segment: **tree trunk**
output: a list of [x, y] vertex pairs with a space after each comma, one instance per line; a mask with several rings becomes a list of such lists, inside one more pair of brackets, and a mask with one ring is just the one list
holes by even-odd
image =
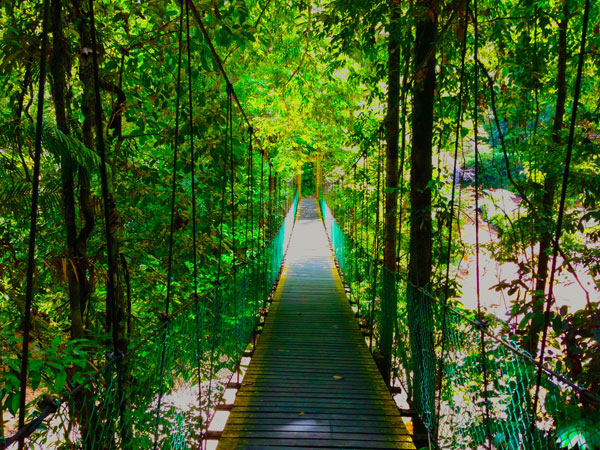
[[429, 185], [432, 178], [432, 147], [435, 76], [435, 44], [437, 25], [438, 6], [436, 0], [421, 0], [419, 4], [424, 10], [416, 25], [415, 54], [415, 78], [413, 92], [412, 130], [413, 142], [411, 156], [411, 179], [410, 183], [411, 221], [409, 252], [410, 256], [408, 272], [407, 299], [408, 320], [412, 359], [413, 383], [412, 400], [417, 413], [423, 420], [428, 429], [429, 434], [433, 435], [435, 428], [435, 373], [436, 361], [433, 338], [433, 302], [429, 295], [432, 266], [432, 238], [431, 193]]
[[[94, 142], [93, 127], [95, 119], [94, 110], [95, 101], [94, 99], [93, 82], [92, 61], [88, 51], [79, 54], [79, 77], [83, 87], [81, 109], [84, 117], [82, 129], [83, 144], [89, 149], [94, 150]], [[92, 199], [89, 176], [85, 168], [81, 167], [78, 170], [79, 204], [84, 221], [84, 225], [77, 237], [77, 246], [80, 253], [87, 253], [87, 242], [95, 224], [95, 216], [92, 205]], [[79, 44], [81, 49], [91, 49], [91, 35], [83, 9], [79, 0], [73, 0], [72, 4], [73, 22], [77, 23], [77, 28], [79, 36]], [[82, 314], [88, 306], [90, 293], [90, 285], [80, 285]]]
[[[81, 339], [85, 337], [84, 320], [85, 309], [87, 304], [86, 298], [90, 290], [86, 267], [87, 255], [87, 245], [82, 246], [78, 244], [77, 235], [74, 176], [74, 163], [68, 149], [63, 149], [61, 156], [61, 186], [62, 200], [67, 246], [67, 261], [65, 267], [69, 293], [71, 332], [71, 339]], [[71, 66], [68, 49], [68, 43], [63, 31], [61, 0], [52, 0], [51, 8], [53, 43], [50, 66], [51, 80], [51, 91], [54, 104], [57, 127], [62, 133], [66, 134], [70, 132], [67, 119], [67, 107], [66, 82]], [[89, 430], [92, 425], [92, 412], [89, 400], [89, 391], [83, 390], [73, 398], [72, 414], [79, 414], [75, 419], [81, 428], [82, 435], [86, 437], [86, 447], [92, 447]], [[72, 375], [72, 371], [67, 372]]]
[[[128, 346], [127, 333], [127, 303], [123, 290], [122, 275], [119, 264], [119, 248], [117, 236], [120, 230], [120, 223], [116, 207], [113, 187], [111, 181], [107, 180], [108, 201], [105, 205], [109, 240], [106, 244], [110, 250], [108, 255], [109, 265], [115, 268], [115, 272], [108, 282], [106, 302], [106, 329], [113, 331], [113, 348], [121, 354], [125, 354]], [[94, 129], [103, 118], [96, 113], [100, 109], [96, 102], [93, 55], [91, 51], [82, 52], [79, 57], [79, 77], [82, 84], [82, 94], [81, 109], [84, 117], [82, 131], [84, 144], [91, 150], [95, 149]], [[115, 404], [111, 405], [116, 410], [103, 412], [104, 427], [108, 429], [116, 425], [111, 421], [118, 415], [120, 419], [121, 439], [124, 448], [128, 448], [132, 443], [131, 427], [125, 421], [130, 402], [129, 377], [129, 368], [126, 361], [117, 362], [117, 395]], [[83, 247], [86, 243], [93, 226], [93, 213], [89, 178], [86, 172], [80, 169], [79, 174], [80, 202], [85, 224], [78, 237], [78, 244]], [[93, 49], [92, 37], [88, 14], [84, 10], [81, 0], [72, 0], [73, 23], [77, 23], [80, 49]], [[101, 448], [108, 448], [115, 445], [114, 441], [101, 442]], [[108, 431], [105, 435], [111, 436], [115, 433]]]
[[[69, 296], [71, 327], [71, 338], [80, 340], [84, 335], [82, 289], [88, 283], [85, 271], [82, 267], [87, 255], [80, 252], [77, 243], [77, 236], [74, 177], [74, 164], [68, 149], [64, 149], [61, 155], [61, 186], [63, 210], [67, 244], [67, 261], [65, 265], [69, 292]], [[62, 27], [62, 8], [60, 0], [53, 0], [51, 5], [53, 44], [50, 68], [51, 78], [51, 90], [54, 103], [57, 127], [63, 134], [69, 134], [69, 130], [66, 113], [66, 76], [70, 66], [67, 44]]]
[[[532, 317], [528, 333], [524, 345], [525, 349], [532, 355], [536, 355], [539, 340], [539, 336], [543, 326], [543, 319], [545, 299], [545, 291], [549, 273], [550, 253], [552, 246], [552, 240], [555, 227], [553, 217], [553, 208], [559, 174], [553, 160], [547, 160], [544, 167], [545, 175], [543, 196], [541, 204], [540, 216], [541, 220], [538, 225], [541, 230], [539, 246], [537, 270], [535, 276], [535, 289], [533, 294]], [[552, 139], [558, 151], [552, 153], [558, 155], [563, 154], [560, 150], [562, 143], [560, 133], [563, 127], [565, 110], [567, 88], [566, 83], [567, 41], [568, 16], [569, 12], [566, 0], [563, 5], [563, 17], [559, 24], [557, 75], [556, 81], [557, 89], [557, 94], [552, 134]]]
[[30, 182], [31, 180], [28, 167], [23, 154], [23, 145], [21, 131], [21, 121], [23, 110], [25, 96], [28, 88], [31, 83], [31, 73], [32, 59], [30, 58], [27, 62], [25, 68], [25, 73], [22, 87], [17, 98], [17, 103], [15, 111], [15, 116], [17, 125], [16, 132], [16, 141], [18, 154], [23, 167], [26, 181]]
[[393, 333], [397, 312], [397, 296], [395, 275], [397, 266], [396, 257], [396, 247], [398, 168], [399, 122], [400, 76], [400, 45], [401, 31], [400, 20], [402, 12], [399, 3], [390, 0], [390, 19], [388, 51], [388, 85], [386, 126], [386, 196], [385, 201], [383, 262], [384, 266], [383, 275], [383, 292], [381, 308], [381, 328], [380, 349], [382, 356], [382, 365], [380, 369], [385, 382], [389, 387], [391, 378]]

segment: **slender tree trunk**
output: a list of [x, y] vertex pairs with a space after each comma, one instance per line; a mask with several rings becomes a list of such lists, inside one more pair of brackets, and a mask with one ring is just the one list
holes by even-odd
[[[548, 159], [544, 165], [545, 176], [540, 214], [541, 220], [539, 227], [541, 229], [539, 247], [537, 268], [535, 276], [535, 286], [532, 309], [533, 315], [525, 343], [525, 349], [532, 355], [537, 354], [539, 337], [543, 324], [541, 317], [544, 313], [545, 291], [549, 273], [550, 254], [554, 229], [553, 208], [559, 173], [553, 159]], [[563, 127], [566, 101], [566, 92], [567, 34], [569, 12], [566, 0], [563, 5], [563, 17], [559, 24], [557, 75], [556, 82], [557, 94], [552, 134], [552, 139], [557, 151], [553, 153], [557, 155], [562, 154], [560, 133]]]
[[[67, 245], [67, 261], [64, 265], [68, 284], [71, 327], [71, 339], [81, 339], [85, 337], [84, 318], [86, 303], [85, 298], [90, 289], [86, 271], [87, 248], [78, 244], [74, 178], [74, 162], [68, 149], [64, 149], [61, 155], [61, 186], [63, 210]], [[55, 113], [57, 128], [66, 135], [70, 132], [67, 119], [68, 98], [66, 85], [67, 75], [71, 69], [68, 45], [63, 28], [61, 0], [52, 0], [51, 8], [53, 43], [50, 66], [51, 82], [51, 91], [55, 108]], [[91, 404], [88, 399], [90, 391], [84, 390], [73, 398], [72, 413], [80, 427], [81, 435], [85, 436], [87, 448], [93, 447], [90, 432], [92, 416]]]
[[[74, 164], [68, 149], [64, 149], [61, 155], [61, 183], [63, 210], [67, 244], [67, 261], [65, 265], [69, 292], [69, 296], [71, 327], [71, 338], [76, 339], [84, 338], [84, 326], [81, 294], [82, 294], [81, 286], [87, 285], [86, 270], [82, 270], [83, 262], [87, 255], [80, 252], [77, 243], [77, 232], [75, 202], [74, 171]], [[70, 68], [67, 43], [62, 26], [62, 8], [60, 0], [52, 0], [51, 8], [53, 40], [52, 57], [50, 66], [51, 80], [51, 90], [54, 103], [57, 127], [63, 134], [69, 134], [69, 130], [66, 113], [66, 80], [67, 72]]]
[[411, 346], [413, 379], [412, 401], [417, 412], [428, 428], [429, 435], [433, 435], [435, 428], [435, 373], [436, 361], [433, 338], [433, 301], [429, 296], [432, 265], [432, 238], [431, 193], [429, 185], [432, 178], [432, 147], [435, 76], [435, 43], [437, 28], [438, 0], [420, 0], [419, 5], [424, 9], [416, 24], [415, 57], [415, 78], [413, 92], [411, 172], [410, 191], [411, 211], [410, 215], [411, 221], [409, 252], [410, 256], [408, 272], [407, 299], [408, 320]]
[[17, 125], [16, 132], [17, 151], [24, 170], [25, 178], [28, 182], [31, 180], [28, 167], [23, 154], [23, 145], [21, 131], [21, 121], [23, 110], [25, 96], [28, 88], [31, 83], [31, 69], [32, 61], [30, 58], [26, 64], [23, 85], [17, 99], [17, 103], [15, 113]]
[[383, 292], [381, 310], [381, 330], [380, 349], [382, 356], [382, 364], [380, 368], [385, 382], [389, 386], [391, 377], [393, 333], [397, 312], [396, 270], [397, 266], [396, 257], [396, 247], [398, 168], [399, 122], [400, 76], [400, 45], [401, 31], [400, 20], [402, 12], [398, 2], [390, 0], [390, 18], [388, 52], [388, 85], [386, 126], [386, 190], [384, 223], [383, 272]]
[[[108, 183], [108, 202], [105, 206], [109, 216], [108, 225], [111, 242], [106, 246], [112, 248], [108, 256], [111, 266], [117, 268], [114, 279], [110, 280], [114, 289], [107, 289], [106, 308], [106, 330], [113, 330], [113, 345], [118, 352], [125, 354], [128, 346], [127, 333], [127, 303], [123, 290], [122, 274], [120, 269], [118, 237], [120, 230], [120, 221], [118, 216], [112, 183], [109, 178]], [[82, 131], [84, 144], [91, 150], [95, 149], [94, 132], [95, 127], [102, 117], [97, 117], [95, 91], [93, 58], [91, 52], [81, 52], [79, 58], [79, 77], [82, 84], [82, 92], [81, 109], [84, 117]], [[125, 422], [128, 413], [130, 401], [129, 376], [129, 367], [126, 361], [122, 361], [117, 364], [117, 390], [116, 404], [110, 405], [116, 410], [103, 412], [104, 426], [109, 428], [116, 425], [112, 423], [113, 417], [120, 416], [121, 440], [125, 449], [133, 444], [130, 425]], [[78, 245], [85, 246], [93, 225], [93, 213], [89, 178], [86, 172], [80, 169], [79, 176], [80, 202], [85, 224], [78, 238]], [[80, 49], [92, 49], [92, 37], [88, 14], [80, 0], [71, 0], [73, 20], [77, 25]], [[101, 443], [101, 448], [108, 448], [115, 444], [112, 440]], [[104, 435], [111, 436], [115, 434], [109, 431]]]

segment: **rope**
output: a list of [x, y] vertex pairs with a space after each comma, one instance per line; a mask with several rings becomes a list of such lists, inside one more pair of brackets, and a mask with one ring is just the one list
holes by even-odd
[[[189, 12], [188, 4], [186, 2], [186, 29], [187, 51], [188, 87], [189, 117], [190, 129], [190, 133], [189, 137], [190, 141], [191, 183], [192, 201], [192, 234], [193, 274], [193, 296], [195, 312], [196, 348], [198, 387], [198, 405], [200, 413], [199, 416], [201, 434], [204, 433], [203, 426], [204, 426], [202, 414], [202, 384], [201, 362], [202, 358], [201, 349], [201, 330], [198, 289], [197, 250], [196, 211], [196, 197], [195, 192], [196, 188], [195, 171], [194, 125], [193, 116], [193, 103], [191, 57], [191, 46]], [[201, 443], [203, 441], [201, 436]]]
[[[40, 63], [40, 73], [38, 93], [34, 157], [34, 164], [32, 184], [32, 195], [30, 213], [30, 222], [26, 279], [26, 286], [23, 336], [20, 378], [20, 392], [18, 428], [22, 429], [25, 425], [27, 380], [29, 355], [29, 340], [31, 328], [31, 313], [33, 297], [33, 277], [35, 269], [35, 245], [37, 230], [37, 223], [39, 192], [40, 164], [42, 145], [43, 117], [46, 74], [46, 59], [48, 43], [49, 11], [49, 0], [44, 0], [43, 9]], [[25, 436], [21, 436], [19, 440], [19, 450], [23, 449]]]
[[[461, 67], [459, 83], [459, 92], [457, 100], [458, 106], [458, 112], [455, 125], [455, 130], [454, 155], [452, 185], [448, 226], [448, 234], [446, 267], [442, 317], [442, 329], [439, 373], [443, 374], [446, 343], [446, 322], [447, 318], [446, 316], [449, 293], [450, 273], [451, 252], [453, 239], [454, 208], [456, 191], [456, 181], [458, 151], [461, 133], [462, 119], [462, 102], [464, 87], [465, 65], [468, 29], [469, 0], [466, 1], [465, 8], [464, 21], [463, 25], [464, 31], [461, 49]], [[441, 391], [443, 378], [440, 378], [440, 387], [437, 400], [437, 422], [439, 425], [440, 413]]]
[[171, 191], [171, 201], [169, 243], [167, 275], [167, 288], [164, 315], [160, 318], [164, 323], [160, 365], [159, 374], [159, 392], [156, 411], [156, 418], [153, 449], [156, 450], [158, 445], [158, 433], [160, 418], [160, 412], [163, 393], [163, 385], [165, 368], [166, 344], [168, 333], [169, 312], [170, 308], [173, 253], [175, 225], [177, 168], [178, 150], [179, 124], [181, 80], [183, 23], [184, 9], [181, 3], [180, 13], [178, 39], [178, 59], [176, 89], [176, 104], [175, 129], [173, 159], [173, 167]]
[[[585, 56], [586, 39], [590, 8], [590, 0], [586, 0], [583, 19], [581, 40], [572, 110], [568, 140], [567, 151], [565, 159], [565, 168], [563, 174], [563, 180], [555, 236], [553, 243], [553, 253], [548, 292], [544, 317], [544, 324], [541, 347], [539, 357], [539, 364], [543, 365], [547, 341], [547, 332], [550, 321], [551, 308], [553, 300], [553, 288], [555, 277], [559, 248], [559, 243], [562, 233], [562, 225], [564, 216], [567, 191], [574, 140], [575, 126], [581, 87], [582, 73]], [[537, 409], [542, 372], [538, 365], [537, 379], [533, 405], [533, 411], [536, 416], [532, 424], [532, 430], [537, 420]]]

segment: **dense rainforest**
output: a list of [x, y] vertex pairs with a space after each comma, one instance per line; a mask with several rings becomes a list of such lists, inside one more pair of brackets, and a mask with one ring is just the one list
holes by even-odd
[[[336, 219], [336, 232], [345, 233], [348, 255], [363, 262], [347, 269], [348, 282], [370, 334], [372, 349], [387, 385], [402, 385], [432, 448], [474, 448], [600, 448], [600, 79], [600, 5], [590, 0], [429, 0], [399, 1], [307, 0], [163, 1], [127, 2], [120, 0], [0, 0], [0, 437], [8, 438], [50, 403], [60, 408], [40, 448], [100, 448], [92, 434], [112, 414], [119, 417], [124, 448], [150, 448], [162, 422], [188, 423], [190, 416], [158, 417], [167, 390], [186, 385], [202, 420], [187, 439], [201, 439], [228, 376], [235, 372], [264, 309], [292, 227], [297, 195], [323, 198], [322, 210]], [[509, 358], [486, 352], [485, 336], [494, 335], [532, 361], [521, 383], [503, 396], [522, 406], [537, 444], [523, 444], [527, 429], [500, 438], [490, 413], [496, 402], [488, 392], [503, 384], [483, 370], [483, 394], [477, 407], [482, 435], [448, 444], [457, 428], [444, 428], [439, 404], [459, 404], [464, 392], [444, 384], [446, 350], [468, 334], [446, 337], [448, 308], [472, 318], [476, 353], [456, 349], [462, 361]], [[97, 394], [110, 386], [120, 396], [115, 408], [98, 407]], [[549, 387], [546, 369], [560, 377], [560, 389]], [[512, 424], [521, 420], [508, 413], [496, 421]], [[183, 348], [190, 368], [173, 354]], [[116, 421], [101, 441], [115, 434]]]

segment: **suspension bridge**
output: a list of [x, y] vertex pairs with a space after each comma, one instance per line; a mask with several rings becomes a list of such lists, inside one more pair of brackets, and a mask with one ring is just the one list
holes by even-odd
[[[232, 277], [215, 286], [213, 290], [181, 306], [151, 334], [120, 358], [111, 357], [104, 366], [68, 390], [60, 400], [43, 398], [31, 421], [0, 448], [16, 448], [19, 440], [32, 449], [52, 449], [67, 445], [85, 449], [161, 448], [166, 449], [217, 448], [422, 448], [436, 439], [440, 448], [547, 448], [557, 440], [555, 425], [546, 421], [546, 428], [531, 430], [537, 415], [531, 414], [529, 394], [535, 386], [536, 360], [513, 344], [494, 336], [492, 324], [483, 329], [487, 357], [482, 360], [480, 341], [482, 326], [476, 313], [436, 303], [435, 333], [445, 333], [445, 346], [435, 409], [421, 413], [405, 402], [411, 388], [410, 345], [407, 334], [406, 304], [400, 300], [395, 340], [393, 378], [387, 387], [368, 348], [377, 348], [378, 332], [381, 261], [375, 260], [353, 236], [351, 220], [337, 222], [325, 198], [301, 200], [296, 194], [282, 223], [270, 242]], [[557, 413], [565, 396], [576, 395], [592, 404], [598, 400], [561, 376], [543, 367], [545, 395], [544, 414], [560, 423]], [[572, 428], [560, 437], [564, 446], [587, 430]], [[133, 383], [121, 384], [117, 373], [126, 365]], [[493, 380], [488, 388], [482, 375], [484, 370]], [[393, 396], [403, 392], [404, 400], [395, 403]], [[334, 190], [325, 196], [335, 203]], [[398, 290], [403, 286], [403, 276], [398, 276]], [[435, 436], [430, 427], [437, 420]], [[360, 213], [346, 212], [347, 218]]]
[[[301, 199], [300, 187], [279, 180], [265, 151], [252, 147], [259, 142], [192, 1], [182, 2], [180, 22], [179, 76], [182, 68], [183, 16], [187, 15], [187, 37], [189, 42], [189, 12], [196, 19], [226, 83], [227, 115], [221, 172], [221, 216], [216, 280], [203, 292], [197, 287], [196, 200], [192, 197], [193, 250], [193, 288], [189, 299], [172, 304], [172, 253], [175, 217], [178, 138], [174, 142], [173, 182], [165, 311], [158, 315], [159, 324], [137, 342], [122, 347], [114, 318], [111, 352], [100, 351], [78, 377], [70, 373], [60, 398], [44, 397], [26, 405], [29, 334], [44, 94], [45, 58], [41, 58], [30, 243], [18, 432], [0, 443], [0, 448], [83, 449], [205, 449], [218, 443], [218, 448], [381, 448], [518, 449], [583, 448], [599, 433], [583, 422], [573, 422], [565, 406], [580, 402], [597, 409], [598, 399], [499, 335], [506, 324], [446, 301], [446, 296], [420, 289], [429, 307], [411, 311], [404, 298], [408, 282], [402, 273], [391, 273], [398, 302], [390, 383], [383, 382], [378, 352], [382, 319], [381, 300], [386, 294], [381, 278], [385, 270], [380, 257], [381, 139], [378, 157], [370, 159], [378, 180], [375, 194], [368, 187], [367, 152], [362, 152], [343, 182], [326, 189], [318, 182], [317, 199]], [[233, 144], [235, 105], [248, 128], [245, 188], [245, 207], [238, 212]], [[97, 120], [108, 259], [109, 298], [116, 269], [111, 258], [111, 205], [108, 194], [102, 123]], [[419, 354], [407, 331], [416, 322], [428, 329], [434, 354]], [[232, 209], [230, 258], [224, 259], [224, 217], [225, 208]], [[90, 8], [97, 108], [101, 108], [92, 1]], [[179, 136], [181, 81], [178, 77], [175, 136]], [[223, 430], [214, 428], [221, 412], [228, 416]], [[195, 161], [193, 129], [189, 134], [190, 161]], [[341, 198], [353, 198], [353, 208], [341, 209]], [[190, 181], [192, 195], [196, 189], [193, 163]], [[260, 197], [257, 211], [251, 199], [258, 189]], [[190, 82], [188, 86], [191, 124], [193, 107]], [[47, 39], [47, 1], [43, 39]], [[421, 398], [420, 406], [414, 407], [415, 395]], [[373, 209], [378, 219], [368, 222]]]
[[219, 448], [407, 448], [415, 448], [389, 391], [385, 385], [369, 352], [339, 277], [315, 200], [304, 199], [301, 204], [281, 278], [257, 348], [247, 370], [220, 441]]

